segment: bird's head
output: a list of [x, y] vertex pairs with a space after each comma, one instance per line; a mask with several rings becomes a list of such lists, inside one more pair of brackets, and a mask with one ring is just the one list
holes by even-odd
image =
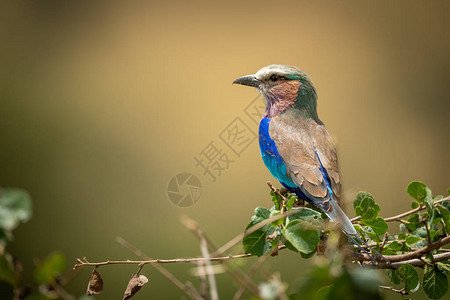
[[317, 95], [313, 83], [306, 73], [294, 66], [280, 65], [270, 65], [261, 69], [255, 74], [241, 77], [235, 80], [232, 84], [238, 84], [255, 87], [263, 96], [266, 102], [266, 109], [263, 117], [272, 117], [285, 111], [290, 108], [297, 108], [317, 119], [316, 104]]

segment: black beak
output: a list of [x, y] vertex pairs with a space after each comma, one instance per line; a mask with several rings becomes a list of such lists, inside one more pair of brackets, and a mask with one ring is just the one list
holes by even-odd
[[238, 78], [232, 83], [234, 84], [238, 84], [255, 87], [259, 87], [261, 83], [261, 81], [256, 78], [255, 75], [249, 75]]

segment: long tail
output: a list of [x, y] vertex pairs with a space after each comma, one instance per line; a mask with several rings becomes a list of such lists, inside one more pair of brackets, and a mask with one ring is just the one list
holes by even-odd
[[377, 263], [373, 256], [363, 247], [361, 245], [366, 246], [377, 257], [384, 260], [389, 263], [391, 263], [378, 252], [366, 244], [358, 235], [353, 225], [350, 220], [340, 207], [335, 199], [331, 198], [330, 199], [314, 204], [317, 206], [333, 221], [339, 224], [343, 231], [352, 242], [353, 243], [360, 248], [360, 250], [366, 254], [371, 260], [375, 264]]
[[331, 220], [339, 224], [344, 232], [350, 235], [358, 235], [353, 225], [347, 216], [344, 212], [340, 207], [337, 202], [334, 198], [330, 197], [330, 198], [325, 200], [314, 202], [314, 205], [321, 209]]

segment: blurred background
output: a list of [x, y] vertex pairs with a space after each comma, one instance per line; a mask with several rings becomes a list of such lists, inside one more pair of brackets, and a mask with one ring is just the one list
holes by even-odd
[[[8, 249], [24, 263], [24, 282], [33, 285], [34, 261], [56, 250], [66, 255], [68, 271], [77, 257], [86, 256], [90, 261], [136, 259], [131, 252], [116, 243], [115, 238], [121, 236], [153, 258], [197, 257], [200, 253], [197, 240], [179, 221], [182, 215], [195, 219], [213, 241], [220, 246], [244, 230], [256, 206], [271, 207], [266, 181], [276, 182], [262, 163], [257, 142], [251, 135], [257, 132], [257, 124], [247, 113], [258, 93], [254, 89], [230, 85], [237, 77], [254, 73], [265, 65], [277, 63], [298, 66], [311, 76], [318, 91], [318, 112], [337, 142], [344, 192], [343, 207], [353, 217], [352, 199], [359, 190], [370, 191], [380, 205], [383, 217], [406, 211], [411, 201], [405, 188], [411, 180], [422, 180], [437, 194], [445, 194], [449, 185], [449, 115], [448, 80], [450, 71], [449, 2], [397, 1], [368, 2], [352, 1], [278, 1], [201, 2], [197, 1], [119, 2], [40, 1], [6, 2], [0, 8], [0, 186], [26, 188], [34, 201], [34, 218], [14, 231], [15, 239]], [[184, 172], [195, 175], [201, 183], [201, 198], [188, 208], [175, 205], [168, 199], [167, 190], [171, 177]], [[268, 260], [262, 272], [281, 271], [282, 278], [294, 292], [310, 262], [288, 252]], [[137, 269], [133, 266], [102, 267], [105, 289], [96, 299], [115, 299], [121, 296], [132, 273]], [[143, 272], [150, 280], [135, 299], [180, 298], [183, 293], [148, 265]], [[233, 161], [214, 180], [194, 161], [211, 142]], [[236, 118], [246, 128], [249, 139], [244, 150], [234, 153], [221, 137]], [[77, 297], [85, 292], [91, 270], [83, 269], [66, 288]], [[216, 277], [223, 300], [231, 297], [238, 287], [227, 274]], [[165, 265], [182, 281], [199, 282], [190, 273], [191, 265]], [[239, 245], [231, 252], [241, 253]], [[240, 263], [250, 265], [255, 259]]]

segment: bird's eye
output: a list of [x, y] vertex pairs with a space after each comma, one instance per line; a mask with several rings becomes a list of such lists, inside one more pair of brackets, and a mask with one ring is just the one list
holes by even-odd
[[278, 80], [280, 77], [279, 76], [274, 74], [274, 76], [273, 74], [270, 78], [270, 80], [274, 82]]

